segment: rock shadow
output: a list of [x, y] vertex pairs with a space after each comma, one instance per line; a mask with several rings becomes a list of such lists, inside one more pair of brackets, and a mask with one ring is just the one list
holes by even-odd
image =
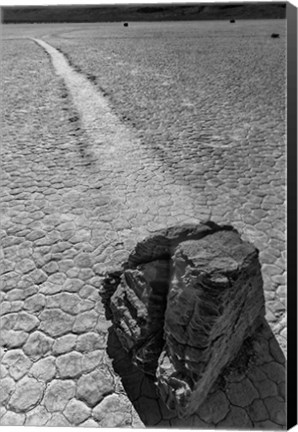
[[[184, 419], [179, 419], [174, 411], [169, 410], [161, 398], [155, 385], [153, 377], [145, 374], [132, 363], [132, 359], [129, 353], [123, 349], [113, 325], [109, 330], [107, 352], [112, 361], [115, 373], [120, 376], [125, 391], [142, 421], [146, 427], [165, 427], [231, 429], [247, 429], [251, 428], [269, 430], [277, 430], [286, 429], [285, 378], [286, 359], [267, 321], [262, 319], [254, 335], [246, 339], [237, 355], [229, 365], [225, 367], [213, 386], [207, 397], [194, 415]], [[221, 405], [217, 404], [220, 399]]]
[[168, 410], [164, 403], [160, 398], [152, 376], [144, 374], [143, 372], [132, 363], [132, 359], [129, 353], [123, 349], [113, 325], [109, 330], [107, 348], [107, 352], [112, 361], [112, 363], [115, 373], [119, 375], [127, 395], [145, 426], [156, 426], [162, 419], [173, 418], [176, 416], [175, 412]]

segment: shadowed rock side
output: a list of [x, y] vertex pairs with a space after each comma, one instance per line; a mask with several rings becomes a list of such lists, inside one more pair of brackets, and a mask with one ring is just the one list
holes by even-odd
[[[122, 269], [108, 275], [103, 284], [103, 294], [109, 306], [115, 330], [124, 349], [131, 355], [133, 363], [145, 373], [153, 376], [161, 396], [168, 408], [175, 411], [179, 417], [189, 417], [203, 403], [214, 383], [222, 371], [238, 353], [245, 339], [254, 333], [264, 315], [264, 301], [262, 280], [258, 258], [258, 252], [251, 244], [242, 241], [238, 233], [230, 227], [222, 227], [210, 222], [196, 226], [189, 225], [160, 231], [137, 245]], [[115, 273], [119, 279], [115, 283]]]
[[246, 337], [252, 334], [259, 323], [258, 318], [264, 316], [264, 301], [260, 268], [257, 250], [250, 244], [242, 241], [235, 231], [220, 231], [209, 235], [200, 240], [190, 240], [179, 244], [172, 259], [173, 269], [166, 309], [164, 331], [166, 347], [160, 360], [157, 375], [159, 388], [169, 407], [175, 408], [181, 416], [192, 414], [204, 400], [223, 367], [234, 358]]

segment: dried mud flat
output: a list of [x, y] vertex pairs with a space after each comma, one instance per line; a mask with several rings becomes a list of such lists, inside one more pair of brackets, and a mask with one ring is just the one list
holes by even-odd
[[[1, 337], [1, 425], [96, 426], [218, 427], [281, 429], [284, 425], [284, 357], [275, 340], [286, 353], [285, 284], [285, 21], [269, 21], [262, 24], [245, 22], [242, 29], [225, 30], [222, 23], [203, 23], [203, 30], [172, 23], [160, 28], [148, 23], [131, 25], [125, 39], [119, 25], [56, 27], [28, 26], [22, 32], [7, 26], [3, 50], [3, 132], [1, 190], [1, 238], [2, 250]], [[128, 364], [106, 319], [99, 292], [104, 272], [124, 260], [135, 242], [158, 228], [208, 219], [211, 215], [215, 222], [232, 224], [260, 249], [268, 321], [270, 325], [252, 343], [259, 356], [247, 360], [247, 370], [231, 369], [222, 382], [218, 382], [198, 412], [188, 420], [180, 420], [163, 406], [150, 381]], [[68, 60], [58, 75], [52, 57], [63, 59], [58, 47]], [[268, 35], [278, 28], [281, 39], [273, 42]], [[44, 41], [54, 48], [39, 45], [29, 37]], [[159, 45], [159, 56], [153, 46], [152, 41]]]

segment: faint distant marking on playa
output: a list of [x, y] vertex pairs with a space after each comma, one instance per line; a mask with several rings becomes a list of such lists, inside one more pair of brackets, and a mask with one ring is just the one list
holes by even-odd
[[200, 146], [201, 145], [214, 148], [220, 148], [222, 149], [235, 147], [236, 143], [226, 144], [217, 144], [202, 142], [200, 142]]

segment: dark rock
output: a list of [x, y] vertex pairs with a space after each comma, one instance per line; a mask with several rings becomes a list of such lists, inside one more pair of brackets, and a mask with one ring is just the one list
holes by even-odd
[[107, 273], [101, 285], [99, 293], [100, 293], [103, 305], [105, 306], [106, 316], [107, 319], [111, 319], [112, 315], [110, 307], [110, 300], [112, 296], [116, 290], [120, 282], [121, 278], [122, 270], [120, 269], [116, 269]]
[[231, 19], [230, 22], [231, 23], [235, 23], [235, 19]]
[[272, 33], [271, 36], [271, 38], [279, 38], [280, 36], [280, 35], [276, 33]]
[[166, 305], [170, 272], [170, 262], [167, 260], [157, 260], [147, 264], [140, 265], [135, 269], [129, 269], [124, 271], [120, 284], [111, 299], [110, 303], [117, 334], [124, 348], [131, 352], [135, 363], [146, 373], [155, 373], [157, 363], [163, 344], [163, 322]]
[[236, 232], [226, 231], [218, 231], [198, 241], [190, 240], [182, 243], [177, 247], [173, 259], [173, 272], [168, 296], [165, 316], [164, 333], [166, 349], [160, 359], [157, 374], [159, 387], [163, 387], [168, 397], [168, 407], [174, 407], [180, 416], [191, 414], [206, 397], [211, 387], [222, 370], [236, 355], [245, 339], [255, 330], [255, 324], [260, 315], [264, 315], [264, 302], [261, 273], [257, 250], [251, 245], [242, 241]]
[[121, 269], [106, 277], [103, 285], [102, 294], [109, 307], [115, 330], [125, 350], [129, 352], [134, 363], [147, 374], [153, 375], [162, 398], [170, 409], [174, 409], [180, 418], [194, 413], [205, 399], [210, 389], [225, 367], [235, 358], [245, 339], [253, 333], [259, 323], [259, 318], [264, 316], [264, 301], [262, 280], [257, 250], [250, 244], [242, 241], [238, 233], [230, 226], [219, 226], [210, 222], [206, 224], [181, 226], [158, 231], [137, 245]]
[[123, 25], [124, 27], [128, 27], [128, 23], [125, 22]]
[[157, 231], [142, 241], [138, 243], [128, 259], [127, 267], [131, 268], [144, 263], [159, 259], [170, 259], [178, 244], [189, 239], [198, 240], [202, 238], [206, 235], [219, 230], [222, 229], [232, 230], [232, 227], [221, 227], [211, 222], [204, 224], [186, 224], [182, 226], [175, 226], [160, 230]]
[[158, 359], [164, 344], [163, 333], [164, 314], [166, 306], [166, 300], [169, 286], [171, 266], [171, 257], [177, 245], [182, 241], [188, 239], [197, 239], [222, 228], [212, 223], [204, 225], [195, 225], [191, 224], [159, 230], [149, 237], [137, 244], [126, 262], [118, 269], [114, 269], [106, 275], [100, 291], [102, 300], [106, 307], [106, 314], [108, 318], [113, 320], [116, 332], [123, 346], [132, 356], [132, 360], [146, 373], [155, 375]]

